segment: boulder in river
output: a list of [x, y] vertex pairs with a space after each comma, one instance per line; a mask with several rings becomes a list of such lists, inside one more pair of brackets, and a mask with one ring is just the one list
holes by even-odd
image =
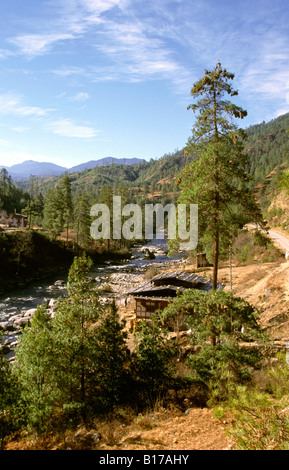
[[31, 317], [21, 317], [17, 319], [16, 319], [13, 324], [15, 326], [22, 328], [24, 328], [26, 325], [31, 319]]
[[24, 317], [32, 317], [35, 313], [37, 310], [37, 308], [35, 308], [27, 310], [24, 314]]
[[8, 331], [11, 330], [12, 324], [10, 322], [6, 321], [2, 322], [0, 322], [0, 330], [6, 332], [4, 331]]

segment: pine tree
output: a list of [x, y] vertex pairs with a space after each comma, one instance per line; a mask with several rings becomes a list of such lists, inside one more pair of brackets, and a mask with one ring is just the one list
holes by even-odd
[[191, 342], [193, 346], [198, 348], [198, 353], [193, 353], [188, 356], [187, 364], [191, 367], [196, 375], [208, 388], [215, 397], [220, 394], [226, 396], [230, 391], [230, 385], [244, 383], [249, 380], [253, 371], [258, 368], [262, 359], [268, 352], [270, 344], [266, 332], [259, 326], [259, 311], [246, 300], [232, 295], [228, 292], [220, 291], [203, 291], [195, 289], [188, 289], [165, 308], [162, 313], [162, 321], [169, 325], [176, 322], [178, 316], [191, 332]]
[[98, 292], [92, 288], [92, 281], [87, 275], [91, 265], [91, 260], [84, 255], [75, 259], [69, 271], [67, 289], [68, 287], [68, 299], [60, 299], [57, 306], [53, 324], [54, 343], [58, 358], [56, 363], [57, 386], [61, 391], [63, 409], [72, 414], [80, 414], [85, 421], [87, 409], [96, 401], [95, 391], [96, 385], [96, 376], [95, 372], [98, 358], [97, 327], [102, 308], [98, 299]]
[[109, 222], [110, 232], [110, 236], [107, 240], [107, 248], [109, 251], [111, 244], [111, 239], [113, 232], [113, 191], [111, 187], [107, 185], [106, 185], [101, 188], [101, 190], [99, 196], [99, 201], [97, 201], [101, 204], [105, 204], [108, 208], [110, 212], [110, 220], [105, 222], [108, 224]]
[[113, 413], [114, 409], [121, 401], [123, 397], [122, 395], [126, 382], [127, 375], [125, 371], [125, 366], [129, 356], [129, 351], [126, 342], [127, 334], [124, 330], [124, 324], [120, 321], [116, 306], [113, 303], [107, 313], [103, 314], [99, 325], [97, 329], [96, 337], [97, 341], [97, 356], [98, 356], [96, 369], [97, 383], [97, 395], [100, 408], [107, 414]]
[[23, 209], [23, 213], [28, 216], [28, 225], [30, 229], [34, 219], [40, 222], [43, 216], [44, 200], [42, 194], [39, 190], [39, 187], [37, 183], [37, 179], [34, 175], [30, 175], [29, 180], [29, 198], [27, 206]]
[[186, 151], [193, 156], [193, 160], [189, 163], [181, 173], [178, 182], [181, 188], [180, 203], [191, 203], [198, 204], [200, 225], [200, 240], [213, 246], [213, 290], [217, 288], [218, 267], [221, 243], [230, 244], [237, 229], [249, 221], [256, 221], [262, 224], [261, 212], [255, 201], [253, 193], [248, 188], [249, 177], [247, 172], [248, 164], [248, 157], [244, 152], [244, 145], [245, 133], [235, 125], [234, 118], [242, 118], [247, 115], [246, 111], [224, 98], [226, 94], [232, 97], [239, 93], [232, 88], [230, 81], [235, 77], [218, 63], [212, 71], [206, 70], [204, 77], [194, 84], [190, 94], [195, 98], [200, 98], [197, 103], [189, 106], [194, 112], [199, 112], [191, 137], [188, 141]]
[[168, 344], [165, 330], [157, 320], [153, 319], [149, 324], [143, 320], [138, 326], [135, 338], [136, 347], [135, 352], [136, 356], [135, 365], [138, 380], [141, 386], [141, 392], [144, 396], [146, 403], [152, 407], [158, 398], [162, 397], [168, 386], [172, 373], [172, 369], [170, 365], [174, 352], [173, 348]]
[[[20, 394], [20, 386], [11, 366], [9, 363], [1, 348], [0, 351], [0, 450], [4, 450], [5, 446], [5, 438], [12, 432], [16, 430], [21, 423], [22, 414], [21, 411], [21, 402], [19, 398]], [[0, 340], [2, 343], [2, 338], [0, 334]]]
[[54, 238], [60, 235], [63, 229], [64, 225], [63, 197], [63, 193], [59, 187], [49, 190], [46, 195], [44, 201], [43, 220], [43, 224], [44, 228], [48, 230]]
[[56, 385], [55, 378], [55, 370], [56, 352], [54, 346], [51, 320], [46, 311], [45, 305], [41, 305], [38, 309], [33, 318], [30, 326], [26, 326], [20, 339], [16, 349], [15, 360], [16, 373], [21, 385], [21, 397], [25, 405], [28, 425], [39, 433], [46, 429], [51, 414], [59, 396], [59, 390]]
[[73, 216], [74, 222], [74, 227], [76, 234], [76, 242], [81, 248], [86, 249], [90, 246], [91, 240], [90, 229], [92, 221], [90, 215], [90, 206], [89, 199], [85, 191], [83, 191], [75, 197], [74, 202], [74, 212]]
[[69, 231], [69, 228], [71, 224], [72, 220], [73, 212], [72, 195], [71, 186], [71, 182], [70, 178], [66, 175], [67, 176], [64, 176], [61, 182], [61, 187], [63, 195], [63, 203], [64, 219], [66, 227], [66, 238], [68, 242]]
[[[115, 191], [114, 190], [114, 195], [117, 196], [121, 197], [121, 202], [120, 206], [121, 214], [123, 209], [123, 208], [127, 203], [128, 205], [128, 188], [123, 183], [119, 183], [121, 184], [118, 184]], [[119, 231], [121, 231], [119, 243], [121, 248], [121, 246], [126, 246], [126, 241], [124, 237], [123, 236], [122, 230]], [[125, 217], [121, 216], [119, 222], [121, 228], [125, 220]], [[114, 215], [114, 223], [117, 223], [115, 213]], [[110, 203], [111, 205], [111, 200]]]
[[0, 172], [0, 194], [3, 196], [9, 196], [11, 187], [12, 185], [12, 179], [8, 172], [5, 168], [2, 168]]

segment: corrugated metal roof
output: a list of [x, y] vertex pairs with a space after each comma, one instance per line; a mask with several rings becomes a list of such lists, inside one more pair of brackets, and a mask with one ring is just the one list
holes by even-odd
[[195, 283], [200, 282], [208, 282], [208, 280], [202, 276], [198, 275], [194, 273], [190, 273], [181, 271], [177, 271], [173, 272], [170, 272], [164, 273], [157, 275], [152, 278], [152, 281], [159, 280], [176, 279], [182, 281]]
[[[165, 289], [172, 290], [183, 290], [186, 288], [196, 288], [201, 290], [208, 291], [212, 289], [212, 281], [194, 273], [190, 273], [181, 271], [177, 271], [173, 272], [163, 273], [153, 277], [150, 281], [147, 281], [141, 284], [136, 288], [128, 293], [135, 294], [147, 292], [158, 292]], [[218, 284], [217, 290], [223, 289], [224, 285]], [[174, 285], [174, 281], [177, 281], [177, 285]], [[181, 286], [182, 281], [185, 285]], [[165, 281], [163, 285], [161, 281]]]
[[158, 292], [166, 290], [177, 291], [184, 290], [185, 288], [181, 286], [167, 285], [165, 285], [155, 286], [150, 283], [146, 283], [139, 286], [137, 289], [133, 290], [133, 293], [143, 292], [141, 293], [148, 292]]

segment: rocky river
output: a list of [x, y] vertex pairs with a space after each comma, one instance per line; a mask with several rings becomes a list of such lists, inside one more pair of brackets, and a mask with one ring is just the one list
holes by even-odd
[[[94, 265], [89, 274], [99, 288], [101, 295], [101, 299], [103, 303], [109, 302], [111, 298], [115, 299], [117, 305], [123, 305], [126, 298], [126, 292], [133, 287], [141, 283], [148, 270], [153, 268], [154, 270], [161, 269], [167, 266], [179, 266], [183, 264], [182, 255], [171, 258], [168, 257], [167, 253], [166, 242], [163, 240], [155, 240], [143, 245], [136, 246], [133, 250], [131, 259], [126, 262], [115, 264], [108, 261], [102, 265]], [[28, 287], [16, 290], [0, 297], [0, 329], [4, 334], [2, 340], [2, 347], [4, 352], [9, 360], [13, 362], [16, 344], [24, 326], [30, 321], [36, 310], [38, 305], [42, 304], [46, 305], [48, 314], [53, 312], [53, 306], [56, 300], [61, 296], [67, 296], [66, 284], [67, 280], [66, 275], [52, 277]]]

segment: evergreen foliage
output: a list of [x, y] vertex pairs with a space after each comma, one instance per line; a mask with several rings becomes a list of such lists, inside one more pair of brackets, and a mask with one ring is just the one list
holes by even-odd
[[17, 347], [16, 362], [16, 372], [21, 388], [21, 397], [25, 405], [25, 412], [28, 425], [31, 429], [35, 429], [38, 434], [47, 429], [47, 424], [52, 413], [55, 402], [59, 395], [59, 391], [55, 386], [55, 378], [54, 374], [55, 368], [56, 352], [54, 348], [54, 344], [52, 330], [52, 322], [47, 314], [44, 306], [39, 306], [31, 322], [31, 326], [26, 326], [20, 339]]
[[246, 150], [249, 155], [249, 173], [253, 176], [255, 183], [262, 183], [267, 187], [276, 188], [277, 180], [267, 178], [273, 170], [277, 169], [281, 170], [288, 165], [289, 145], [289, 136], [287, 131], [289, 128], [289, 112], [267, 123], [263, 121], [262, 123], [250, 126], [246, 131], [248, 138], [246, 144]]
[[92, 288], [91, 281], [87, 275], [91, 265], [91, 260], [84, 255], [75, 258], [69, 272], [67, 288], [69, 297], [65, 299], [59, 299], [53, 323], [53, 330], [55, 346], [58, 356], [58, 360], [56, 364], [56, 380], [58, 389], [61, 390], [61, 399], [65, 410], [81, 412], [81, 416], [85, 419], [87, 408], [94, 402], [95, 368], [97, 344], [96, 333], [97, 324], [101, 311], [101, 307], [98, 298], [98, 292]]
[[88, 196], [86, 191], [82, 191], [82, 192], [76, 195], [73, 202], [74, 206], [73, 221], [74, 219], [74, 228], [76, 235], [76, 244], [80, 246], [83, 249], [89, 249], [91, 242], [90, 230], [91, 222], [90, 211], [91, 207]]
[[97, 413], [110, 414], [119, 402], [126, 379], [125, 365], [128, 358], [128, 352], [126, 344], [126, 336], [114, 305], [108, 311], [100, 304], [97, 291], [93, 286], [88, 274], [92, 261], [84, 255], [75, 258], [69, 272], [68, 283], [68, 298], [60, 298], [57, 303], [55, 315], [51, 319], [47, 314], [44, 306], [39, 307], [31, 323], [24, 331], [16, 351], [16, 370], [21, 388], [21, 396], [25, 404], [28, 425], [39, 433], [48, 430], [53, 418], [63, 423], [65, 429], [70, 423], [85, 422]]
[[[20, 426], [24, 424], [23, 413], [23, 405], [19, 399], [20, 391], [21, 390], [16, 377], [2, 349], [0, 349], [0, 450], [4, 450], [5, 446], [5, 438], [10, 434], [20, 428]], [[0, 342], [2, 342], [2, 335], [0, 335]]]
[[64, 227], [63, 199], [63, 195], [61, 190], [58, 186], [54, 189], [50, 189], [45, 196], [44, 200], [43, 223], [44, 228], [50, 232], [53, 238], [55, 238], [60, 235]]
[[243, 143], [245, 133], [235, 125], [234, 118], [243, 118], [248, 113], [240, 107], [225, 99], [226, 95], [232, 97], [238, 94], [229, 83], [235, 77], [218, 63], [212, 71], [205, 71], [205, 76], [195, 83], [191, 91], [192, 96], [199, 100], [188, 108], [198, 113], [192, 135], [187, 144], [187, 151], [193, 158], [180, 174], [178, 180], [181, 191], [179, 202], [187, 204], [198, 204], [199, 220], [199, 237], [204, 246], [213, 246], [213, 289], [217, 289], [218, 268], [221, 248], [228, 247], [238, 230], [247, 222], [254, 221], [262, 224], [262, 217], [261, 212], [255, 201], [254, 195], [248, 188], [249, 175], [246, 171], [248, 160]]
[[72, 192], [71, 187], [71, 182], [70, 178], [66, 175], [67, 176], [64, 176], [61, 182], [61, 188], [63, 196], [62, 200], [63, 204], [63, 215], [64, 221], [66, 228], [66, 238], [68, 242], [69, 229], [72, 222], [73, 214]]
[[182, 322], [191, 330], [191, 341], [197, 351], [188, 356], [188, 363], [196, 375], [209, 387], [211, 400], [224, 400], [236, 384], [249, 380], [251, 372], [259, 365], [268, 344], [266, 333], [261, 330], [258, 324], [258, 311], [245, 300], [234, 296], [224, 291], [213, 291], [207, 292], [194, 289], [188, 289], [171, 303], [162, 313], [162, 321], [167, 324], [176, 323], [176, 317], [180, 317]]
[[5, 168], [2, 168], [0, 172], [0, 211], [5, 210], [9, 214], [13, 213], [17, 211], [21, 212], [26, 205], [29, 199], [29, 195], [26, 191], [19, 188], [14, 184], [11, 177]]
[[116, 408], [124, 399], [124, 395], [129, 373], [127, 369], [129, 364], [129, 351], [126, 343], [127, 333], [124, 329], [124, 323], [120, 321], [117, 309], [114, 302], [107, 312], [101, 318], [96, 331], [97, 352], [96, 377], [96, 385], [95, 394], [97, 398], [97, 406], [100, 412], [109, 415], [113, 413]]
[[169, 386], [173, 371], [172, 364], [172, 359], [174, 354], [174, 350], [169, 344], [167, 340], [166, 330], [161, 327], [161, 323], [155, 318], [149, 323], [142, 321], [138, 326], [135, 339], [136, 347], [135, 353], [136, 357], [134, 366], [139, 384], [141, 389], [141, 394], [143, 398], [143, 402], [152, 407], [157, 400], [163, 397]]
[[23, 208], [23, 214], [28, 215], [28, 227], [30, 228], [34, 223], [41, 225], [43, 217], [44, 199], [39, 187], [37, 183], [37, 180], [35, 176], [31, 175], [29, 179], [29, 188], [28, 190], [29, 198], [27, 206]]

